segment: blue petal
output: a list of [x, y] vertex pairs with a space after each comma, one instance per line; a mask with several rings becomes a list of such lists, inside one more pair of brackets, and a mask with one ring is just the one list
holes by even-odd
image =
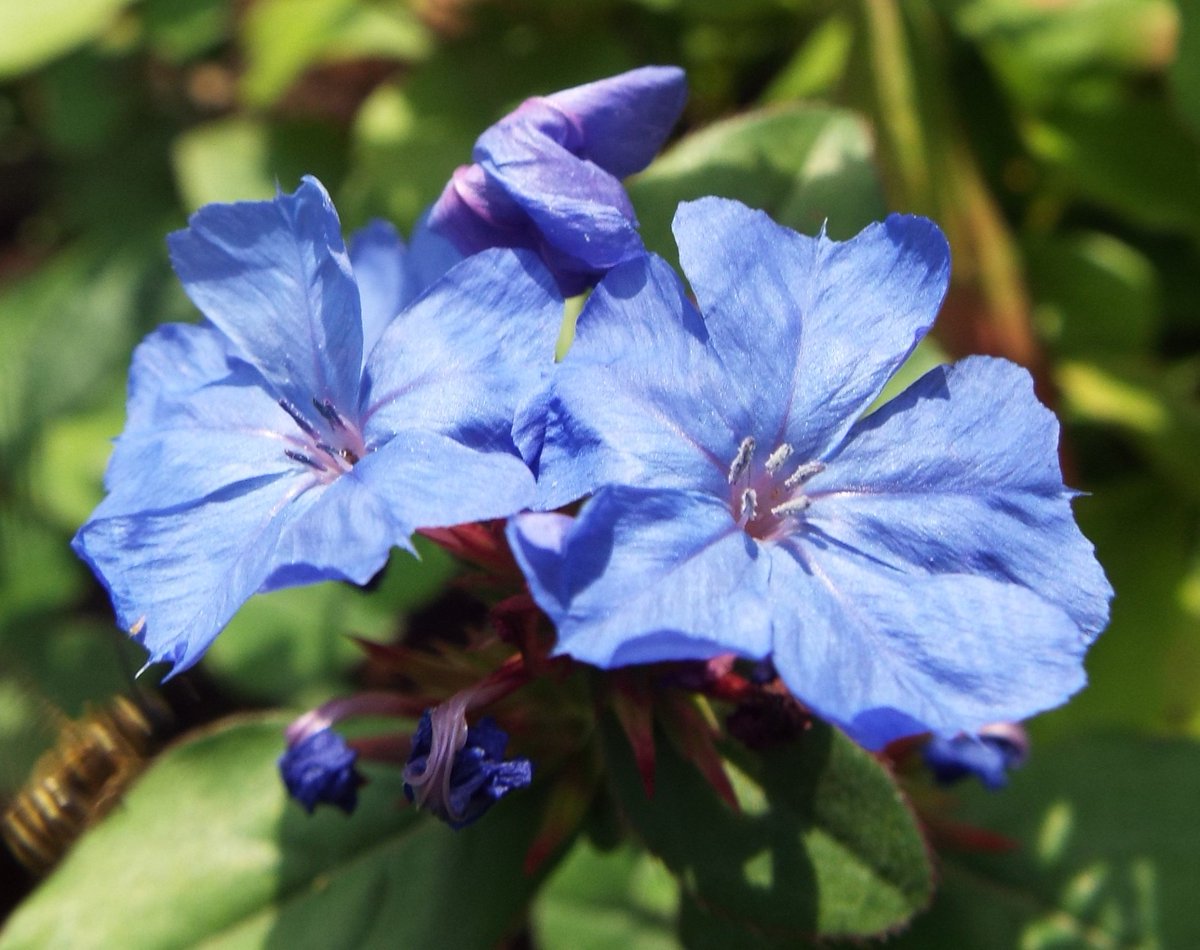
[[724, 651], [762, 659], [771, 649], [772, 616], [768, 558], [737, 528], [727, 507], [703, 494], [604, 487], [587, 503], [570, 526], [559, 515], [525, 514], [509, 521], [508, 538], [536, 601], [556, 625], [559, 634], [556, 651], [604, 668], [665, 660], [709, 658]]
[[550, 276], [532, 254], [497, 249], [469, 258], [455, 267], [388, 327], [369, 357], [364, 389], [362, 423], [368, 444], [386, 441], [395, 430], [414, 429], [446, 434], [478, 448], [513, 450], [511, 434], [516, 408], [545, 387], [562, 318], [563, 302]]
[[357, 481], [379, 501], [392, 526], [392, 544], [407, 546], [402, 540], [418, 528], [445, 527], [487, 519], [506, 517], [531, 505], [535, 488], [532, 474], [517, 454], [473, 448], [440, 433], [407, 431], [399, 433], [384, 446], [366, 457], [336, 483]]
[[[393, 546], [413, 551], [410, 541], [411, 528], [399, 525], [391, 515], [386, 502], [364, 484], [364, 476], [380, 465], [398, 465], [394, 456], [382, 462], [374, 459], [375, 452], [327, 486], [306, 493], [293, 504], [281, 529], [271, 560], [270, 574], [261, 587], [263, 592], [335, 578], [364, 585], [384, 566]], [[408, 467], [409, 461], [405, 458], [398, 464]]]
[[645, 168], [659, 151], [682, 112], [687, 96], [686, 76], [679, 67], [648, 66], [546, 96], [544, 101], [570, 118], [574, 136], [567, 146], [617, 178], [625, 178]]
[[[481, 136], [474, 155], [481, 168], [528, 217], [549, 265], [554, 271], [601, 272], [644, 251], [634, 210], [620, 181], [596, 165], [583, 161], [552, 139], [519, 126], [512, 129], [495, 128]], [[546, 108], [547, 117], [555, 117], [567, 125], [566, 118]]]
[[[137, 374], [146, 363], [138, 361], [132, 376], [143, 401], [132, 410], [125, 430], [117, 440], [104, 479], [110, 493], [96, 513], [98, 517], [164, 510], [198, 502], [211, 494], [269, 475], [300, 474], [300, 465], [284, 454], [287, 449], [302, 449], [301, 435], [294, 421], [261, 386], [261, 377], [241, 364], [220, 383], [207, 385], [188, 393], [163, 393], [156, 401], [146, 393], [145, 380]], [[187, 365], [180, 365], [181, 376], [187, 376]]]
[[774, 662], [788, 689], [820, 715], [842, 726], [853, 739], [874, 750], [901, 736], [922, 732], [977, 732], [988, 723], [1019, 720], [1062, 703], [1085, 684], [1082, 657], [1085, 646], [1073, 621], [1063, 611], [1020, 586], [968, 575], [917, 576], [900, 573], [832, 544], [823, 547], [778, 546], [771, 551], [771, 589], [775, 607]]
[[167, 661], [176, 673], [194, 664], [243, 602], [259, 589], [268, 575], [287, 505], [299, 488], [294, 480], [267, 477], [229, 492], [214, 495], [192, 507], [169, 512], [92, 518], [80, 529], [71, 545], [89, 565], [109, 591], [119, 624], [150, 652], [150, 662]]
[[193, 302], [232, 342], [240, 356], [258, 369], [277, 391], [298, 406], [307, 407], [315, 397], [343, 408], [355, 405], [362, 362], [362, 330], [358, 295], [335, 209], [318, 181], [306, 177], [294, 195], [279, 195], [274, 201], [205, 206], [191, 217], [188, 229], [169, 236], [172, 263]]
[[555, 373], [538, 473], [539, 507], [548, 509], [569, 502], [606, 483], [727, 492], [726, 477], [741, 438], [750, 432], [753, 420], [744, 416], [729, 418], [728, 386], [723, 368], [708, 345], [707, 332], [670, 267], [659, 258], [647, 256], [614, 268], [596, 288], [579, 319], [574, 343]]
[[1028, 372], [1003, 360], [975, 356], [950, 367], [937, 367], [892, 401], [858, 424], [829, 462], [827, 470], [809, 483], [809, 523], [820, 531], [878, 561], [914, 574], [969, 573], [1024, 586], [1066, 611], [1090, 640], [1106, 625], [1112, 591], [1089, 543], [1075, 524], [1057, 460], [1058, 424], [1053, 414], [1036, 400]]
[[771, 221], [767, 216], [728, 199], [706, 198], [682, 204], [673, 223], [683, 268], [695, 292], [716, 349], [729, 372], [731, 387], [744, 407], [756, 410], [760, 432], [769, 444], [791, 443], [799, 458], [814, 460], [833, 448], [931, 326], [945, 292], [949, 273], [949, 249], [938, 227], [924, 218], [893, 215], [845, 242], [802, 236]]
[[166, 324], [159, 327], [142, 341], [134, 351], [129, 376], [125, 431], [155, 424], [160, 412], [171, 414], [183, 397], [201, 387], [222, 380], [231, 374], [229, 341], [211, 324]]
[[405, 245], [397, 232], [389, 222], [374, 220], [351, 236], [349, 256], [360, 297], [363, 334], [362, 345], [364, 361], [383, 332], [397, 314], [417, 295], [418, 290], [407, 269]]

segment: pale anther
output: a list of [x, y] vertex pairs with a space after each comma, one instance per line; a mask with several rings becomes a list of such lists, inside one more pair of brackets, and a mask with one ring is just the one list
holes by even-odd
[[771, 453], [765, 464], [766, 472], [771, 475], [778, 471], [791, 455], [793, 451], [792, 446], [787, 443], [783, 443]]
[[802, 513], [810, 507], [812, 501], [806, 496], [800, 495], [772, 508], [770, 513], [778, 517], [783, 517], [789, 515]]
[[745, 473], [749, 466], [756, 444], [753, 436], [747, 436], [741, 443], [729, 470], [728, 477], [728, 482], [731, 486]]
[[746, 488], [742, 494], [741, 499], [739, 521], [744, 524], [755, 519], [757, 515], [757, 495], [753, 488]]
[[803, 484], [816, 475], [824, 471], [826, 466], [823, 462], [817, 461], [810, 461], [798, 467], [784, 482], [784, 486], [788, 488], [792, 488]]

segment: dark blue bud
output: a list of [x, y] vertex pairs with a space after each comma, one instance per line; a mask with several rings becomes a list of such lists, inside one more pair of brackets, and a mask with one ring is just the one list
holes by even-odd
[[349, 814], [357, 805], [357, 790], [365, 781], [355, 768], [358, 753], [349, 747], [341, 735], [328, 728], [313, 733], [287, 749], [278, 762], [282, 778], [290, 796], [298, 801], [311, 813], [319, 802], [334, 805]]
[[[422, 716], [413, 739], [412, 750], [404, 772], [404, 792], [409, 801], [430, 811], [456, 830], [475, 822], [497, 801], [511, 791], [528, 786], [532, 780], [532, 763], [525, 758], [503, 759], [509, 736], [490, 718], [483, 718], [477, 725], [466, 728], [465, 738], [460, 747], [449, 735], [438, 742], [436, 754], [433, 717], [428, 709]], [[447, 727], [459, 732], [463, 723], [447, 722]]]

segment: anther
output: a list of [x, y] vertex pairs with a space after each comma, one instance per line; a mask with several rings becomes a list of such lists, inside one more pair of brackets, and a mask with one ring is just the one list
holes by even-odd
[[793, 449], [791, 445], [787, 443], [783, 443], [771, 453], [766, 462], [765, 467], [767, 474], [772, 475], [776, 473], [793, 453]]
[[278, 403], [307, 435], [313, 438], [317, 437], [318, 433], [316, 429], [303, 415], [297, 407], [285, 398], [279, 398]]
[[824, 463], [819, 461], [810, 461], [798, 467], [784, 482], [785, 488], [793, 488], [807, 482], [808, 480], [824, 471], [826, 467]]
[[811, 499], [804, 495], [800, 495], [778, 505], [771, 509], [771, 514], [778, 517], [783, 517], [788, 515], [799, 514], [807, 510], [811, 504]]
[[284, 455], [293, 460], [318, 470], [322, 470], [322, 466], [316, 461], [302, 453], [289, 449], [284, 449]]
[[345, 429], [346, 425], [344, 421], [329, 399], [319, 401], [314, 397], [312, 401], [314, 406], [326, 421], [335, 429]]
[[755, 449], [756, 442], [752, 436], [747, 436], [741, 443], [729, 470], [727, 482], [731, 485], [735, 484], [748, 468]]
[[757, 495], [753, 488], [746, 488], [742, 494], [741, 498], [739, 520], [739, 524], [743, 525], [755, 519], [757, 515]]

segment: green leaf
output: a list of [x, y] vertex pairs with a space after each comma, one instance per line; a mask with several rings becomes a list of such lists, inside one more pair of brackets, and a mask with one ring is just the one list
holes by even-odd
[[1130, 245], [1101, 232], [1080, 232], [1027, 241], [1025, 249], [1031, 288], [1037, 303], [1036, 317], [1043, 335], [1051, 339], [1059, 352], [1072, 356], [1100, 353], [1125, 354], [1148, 351], [1156, 340], [1161, 321], [1160, 293], [1154, 264]]
[[890, 946], [898, 950], [936, 950], [969, 947], [973, 950], [1059, 950], [1063, 948], [1180, 948], [1200, 946], [1200, 922], [1195, 897], [1200, 884], [1194, 793], [1200, 782], [1200, 745], [1186, 741], [1158, 741], [1127, 736], [1077, 736], [1051, 747], [1036, 746], [1031, 761], [1002, 793], [990, 794], [979, 788], [966, 789], [953, 819], [1001, 833], [1019, 842], [1019, 850], [1001, 854], [944, 851], [940, 891], [931, 913], [917, 919], [910, 934]]
[[1100, 727], [1182, 732], [1195, 727], [1194, 720], [1200, 712], [1200, 611], [1186, 609], [1187, 564], [1195, 549], [1196, 508], [1166, 493], [1162, 482], [1141, 474], [1121, 482], [1110, 482], [1095, 494], [1074, 503], [1081, 527], [1096, 546], [1097, 555], [1116, 591], [1110, 625], [1091, 648], [1087, 660], [1089, 685], [1064, 707], [1037, 718], [1033, 724], [1035, 740], [1071, 741], [1073, 735]]
[[545, 885], [535, 904], [532, 919], [537, 945], [545, 950], [604, 950], [618, 946], [628, 950], [673, 950], [677, 945], [674, 920], [679, 888], [673, 876], [654, 858], [629, 846], [605, 854], [582, 842], [575, 847]]
[[37, 0], [37, 2], [8, 2], [0, 4], [0, 78], [7, 78], [32, 69], [98, 36], [111, 25], [118, 13], [134, 0]]
[[259, 120], [237, 116], [218, 120], [192, 128], [175, 141], [172, 151], [174, 173], [185, 204], [191, 210], [211, 202], [274, 198], [277, 187], [290, 191], [304, 174], [314, 174], [331, 187], [342, 178], [341, 147], [337, 132], [329, 126], [313, 122], [282, 123], [271, 125]]
[[401, 793], [398, 769], [381, 770], [361, 792], [359, 809], [350, 817], [329, 808], [310, 816], [286, 798], [276, 768], [287, 718], [274, 715], [228, 723], [171, 747], [130, 791], [121, 806], [95, 826], [11, 919], [0, 938], [4, 950], [57, 946], [152, 947], [176, 946], [241, 947], [326, 945], [362, 948], [427, 947], [490, 948], [518, 926], [537, 882], [520, 869], [546, 795], [533, 791], [510, 795], [476, 825], [457, 833], [424, 815], [396, 805]]
[[145, 0], [140, 7], [148, 43], [157, 53], [172, 62], [181, 63], [190, 61], [211, 50], [227, 38], [232, 24], [233, 12], [226, 0]]
[[1115, 81], [1126, 75], [1146, 72], [1166, 66], [1178, 27], [1179, 14], [1168, 0], [1082, 0], [1072, 3], [1035, 3], [1022, 0], [938, 0], [939, 5], [950, 8], [956, 28], [976, 43], [1004, 81], [1007, 93], [1034, 110], [1064, 102], [1091, 103], [1110, 92]]
[[1145, 227], [1196, 234], [1200, 229], [1200, 148], [1161, 98], [1129, 97], [1089, 111], [1060, 111], [1027, 125], [1025, 138], [1031, 150], [1050, 166], [1060, 192], [1095, 203], [1119, 213], [1129, 221]]
[[1200, 360], [1194, 359], [1167, 366], [1148, 360], [1109, 360], [1103, 362], [1063, 362], [1055, 377], [1064, 397], [1065, 415], [1071, 420], [1117, 427], [1141, 449], [1152, 466], [1184, 497], [1200, 500], [1200, 485], [1195, 476], [1195, 459], [1200, 458]]
[[853, 113], [828, 107], [792, 106], [766, 109], [716, 123], [683, 139], [629, 183], [629, 190], [638, 213], [647, 247], [674, 261], [675, 248], [670, 229], [677, 203], [711, 194], [728, 197], [768, 212], [780, 223], [813, 235], [827, 219], [830, 237], [846, 238], [881, 215], [884, 207], [872, 159], [871, 137], [865, 123]]
[[352, 58], [357, 56], [380, 55], [403, 60], [421, 58], [428, 53], [429, 39], [415, 14], [401, 6], [375, 6], [356, 0], [261, 0], [251, 7], [243, 21], [243, 43], [248, 62], [242, 81], [242, 92], [250, 105], [263, 106], [272, 104], [306, 68], [329, 58]]
[[754, 754], [730, 748], [730, 771], [742, 810], [738, 815], [723, 804], [693, 766], [682, 760], [665, 740], [657, 743], [656, 794], [647, 800], [626, 739], [618, 728], [608, 722], [604, 735], [609, 766], [617, 796], [639, 838], [680, 878], [684, 891], [709, 913], [742, 930], [779, 939], [875, 935], [896, 929], [929, 902], [933, 882], [924, 843], [912, 814], [888, 773], [873, 757], [828, 726], [816, 724], [788, 748]]
[[1181, 31], [1175, 60], [1172, 64], [1169, 75], [1174, 105], [1181, 116], [1189, 125], [1193, 133], [1200, 135], [1200, 2], [1196, 0], [1179, 0]]

